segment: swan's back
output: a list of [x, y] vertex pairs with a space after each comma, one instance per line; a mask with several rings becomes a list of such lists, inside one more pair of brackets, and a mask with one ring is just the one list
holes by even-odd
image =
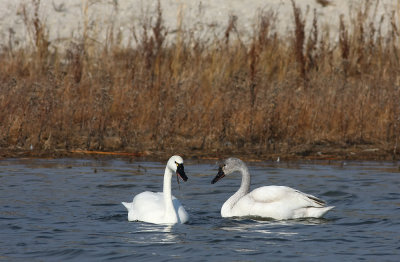
[[159, 192], [156, 193], [147, 191], [139, 194], [134, 197], [132, 203], [121, 202], [127, 208], [128, 212], [128, 220], [131, 221], [138, 221], [138, 220], [153, 223], [150, 221], [159, 220], [163, 216], [165, 211], [163, 203], [163, 194]]
[[316, 197], [285, 186], [266, 186], [255, 189], [241, 198], [232, 208], [231, 212], [232, 212], [231, 216], [255, 216], [268, 217], [276, 219], [293, 219], [307, 217], [320, 217], [334, 207], [326, 207], [325, 202]]

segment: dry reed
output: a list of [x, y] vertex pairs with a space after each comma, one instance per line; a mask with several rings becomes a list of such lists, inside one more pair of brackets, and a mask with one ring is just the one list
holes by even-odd
[[[384, 35], [367, 17], [368, 9], [362, 6], [351, 24], [347, 24], [340, 18], [338, 44], [332, 43], [329, 34], [319, 29], [315, 11], [311, 32], [306, 32], [305, 22], [301, 12], [292, 0], [295, 25], [293, 35], [281, 35], [273, 29], [275, 21], [272, 13], [262, 13], [249, 41], [244, 43], [236, 27], [237, 20], [232, 16], [223, 37], [203, 41], [182, 30], [170, 42], [165, 41], [169, 33], [163, 22], [162, 7], [158, 6], [156, 19], [143, 21], [143, 27], [134, 30], [135, 47], [124, 47], [109, 35], [104, 48], [91, 45], [86, 31], [80, 41], [68, 43], [66, 52], [50, 51], [46, 27], [41, 21], [36, 10], [33, 17], [25, 16], [25, 23], [32, 35], [32, 48], [21, 49], [5, 48], [1, 51], [0, 84], [0, 147], [28, 149], [31, 145], [38, 150], [102, 150], [135, 152], [147, 150], [171, 152], [196, 151], [215, 154], [219, 152], [263, 154], [295, 153], [306, 156], [315, 148], [334, 146], [346, 148], [362, 145], [379, 148], [394, 155], [398, 154], [398, 144], [400, 129], [400, 97], [399, 30], [393, 14], [384, 18], [392, 21], [389, 33]], [[41, 1], [34, 1], [38, 9]]]

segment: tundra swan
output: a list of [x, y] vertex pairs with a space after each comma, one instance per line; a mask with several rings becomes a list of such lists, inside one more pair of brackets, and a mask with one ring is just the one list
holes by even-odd
[[157, 224], [167, 224], [186, 223], [190, 217], [180, 202], [171, 193], [171, 179], [174, 173], [184, 181], [188, 179], [184, 171], [183, 160], [180, 156], [175, 155], [170, 158], [167, 163], [164, 174], [163, 192], [151, 192], [147, 191], [136, 195], [131, 203], [121, 202], [128, 209], [128, 221], [140, 221]]
[[242, 180], [241, 185], [237, 192], [230, 197], [223, 205], [221, 209], [221, 217], [232, 217], [249, 216], [273, 218], [279, 220], [304, 218], [309, 217], [318, 218], [322, 216], [335, 206], [327, 206], [324, 201], [312, 195], [307, 194], [292, 188], [284, 186], [265, 186], [257, 188], [249, 193], [250, 183], [250, 174], [246, 165], [242, 160], [235, 158], [227, 158], [219, 168], [218, 173], [211, 183], [213, 184], [225, 176], [235, 172], [240, 172], [242, 176]]

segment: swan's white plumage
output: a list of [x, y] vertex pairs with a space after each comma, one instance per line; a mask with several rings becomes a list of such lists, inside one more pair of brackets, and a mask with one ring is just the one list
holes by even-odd
[[291, 188], [283, 186], [264, 186], [254, 190], [240, 198], [232, 208], [222, 214], [223, 217], [240, 216], [254, 216], [267, 217], [277, 219], [293, 219], [307, 217], [319, 217], [324, 213], [334, 207], [324, 207], [310, 199], [308, 195]]
[[[121, 202], [127, 208], [128, 212], [128, 221], [142, 221], [157, 224], [167, 224], [172, 223], [167, 221], [164, 217], [165, 213], [164, 196], [162, 192], [151, 192], [147, 191], [136, 195], [131, 203]], [[180, 202], [176, 197], [172, 196], [172, 201], [175, 212], [178, 214], [176, 223], [186, 223], [190, 217]]]
[[[265, 186], [257, 188], [249, 193], [250, 181], [250, 175], [246, 166], [241, 160], [234, 158], [225, 159], [224, 165], [220, 170], [226, 175], [238, 171], [242, 173], [242, 184], [238, 191], [225, 202], [221, 209], [221, 217], [228, 217], [253, 216], [265, 217], [282, 220], [285, 219], [293, 219], [309, 217], [321, 217], [334, 206], [326, 206], [325, 202], [316, 197], [285, 186]], [[221, 178], [213, 179], [213, 184]]]
[[171, 194], [171, 179], [173, 172], [176, 172], [177, 164], [183, 164], [182, 158], [178, 156], [172, 156], [168, 162], [164, 175], [164, 188], [163, 192], [152, 192], [146, 191], [139, 194], [134, 197], [131, 203], [123, 202], [121, 203], [128, 209], [128, 221], [142, 221], [157, 224], [165, 224], [186, 223], [190, 217], [178, 199]]

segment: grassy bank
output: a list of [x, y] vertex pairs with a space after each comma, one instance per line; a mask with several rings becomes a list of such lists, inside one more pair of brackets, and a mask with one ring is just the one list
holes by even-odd
[[123, 46], [118, 40], [118, 32], [111, 31], [105, 43], [92, 43], [89, 32], [84, 31], [82, 37], [65, 43], [66, 50], [62, 52], [52, 48], [47, 34], [48, 29], [36, 12], [25, 16], [27, 27], [32, 36], [32, 45], [23, 49], [3, 48], [0, 55], [2, 65], [0, 69], [0, 146], [2, 150], [32, 149], [42, 152], [81, 150], [137, 152], [200, 152], [204, 155], [233, 154], [272, 155], [291, 154], [303, 157], [312, 154], [329, 155], [349, 152], [353, 149], [380, 151], [387, 157], [395, 157], [399, 154], [400, 116], [400, 47], [398, 22], [395, 13], [387, 14], [382, 20], [391, 21], [389, 31], [383, 34], [379, 24], [374, 23], [367, 17], [371, 11], [367, 5], [359, 7], [349, 25], [342, 20], [338, 25], [339, 41], [332, 41], [330, 32], [324, 30], [315, 14], [312, 28], [307, 32], [302, 12], [293, 4], [294, 30], [292, 35], [284, 35], [274, 30], [274, 16], [269, 13], [261, 13], [248, 41], [244, 41], [237, 29], [237, 21], [231, 16], [223, 38], [218, 36], [206, 39], [194, 37], [195, 28], [174, 32], [175, 37], [168, 38], [172, 33], [163, 24], [162, 7], [158, 8], [158, 16], [143, 22], [142, 27], [132, 29], [135, 42], [132, 46]]

